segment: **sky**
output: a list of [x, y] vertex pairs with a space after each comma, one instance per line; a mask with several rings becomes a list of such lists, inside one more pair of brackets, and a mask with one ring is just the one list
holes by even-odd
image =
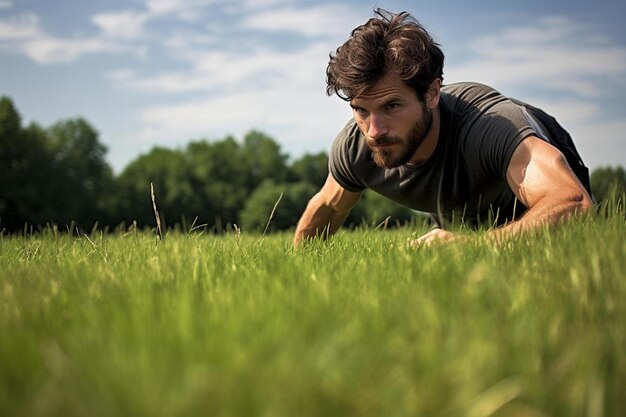
[[107, 161], [119, 173], [127, 164], [155, 146], [182, 148], [191, 140], [221, 140], [230, 134], [240, 141], [248, 130], [257, 129], [274, 138], [293, 160], [307, 153], [325, 152], [352, 114], [348, 105], [335, 96], [325, 94], [325, 71], [329, 54], [347, 39], [351, 30], [371, 17], [376, 6], [395, 12], [407, 10], [424, 25], [445, 52], [444, 83], [475, 81], [490, 85], [504, 94], [538, 106], [552, 115], [569, 131], [589, 168], [626, 164], [626, 2], [611, 0], [435, 1], [225, 0], [0, 0], [0, 95], [11, 97], [25, 125], [33, 121], [47, 127], [60, 120], [83, 117], [93, 126], [108, 149]]

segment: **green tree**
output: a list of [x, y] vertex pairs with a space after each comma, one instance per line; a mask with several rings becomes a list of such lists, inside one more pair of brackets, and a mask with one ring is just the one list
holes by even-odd
[[263, 231], [265, 228], [275, 205], [280, 198], [273, 215], [268, 230], [272, 231], [289, 229], [295, 226], [309, 199], [315, 192], [315, 187], [307, 182], [277, 184], [271, 180], [266, 180], [260, 185], [255, 190], [247, 201], [241, 215], [242, 227], [247, 230]]
[[97, 221], [107, 221], [109, 213], [106, 208], [113, 179], [111, 170], [104, 158], [107, 149], [98, 141], [98, 134], [83, 118], [58, 122], [47, 130], [34, 123], [23, 130], [19, 114], [10, 99], [3, 97], [0, 101], [0, 215], [2, 226], [11, 231], [21, 230], [25, 224], [42, 225], [49, 222], [65, 225], [75, 221], [87, 229]]
[[324, 151], [316, 154], [306, 154], [296, 160], [290, 165], [291, 179], [294, 182], [308, 182], [317, 187], [322, 187], [324, 184], [328, 175], [328, 156]]
[[0, 149], [0, 156], [7, 159], [9, 156], [16, 157], [18, 156], [17, 149], [19, 145], [15, 140], [21, 136], [21, 118], [11, 99], [2, 95], [0, 98], [0, 139], [2, 147]]
[[286, 163], [288, 155], [282, 153], [280, 149], [280, 145], [272, 138], [256, 130], [252, 130], [245, 135], [241, 155], [242, 157], [239, 163], [243, 163], [246, 168], [248, 175], [248, 189], [255, 189], [259, 184], [265, 180], [270, 179], [278, 183], [284, 182], [287, 178], [288, 174], [288, 169]]
[[28, 149], [23, 140], [23, 135], [21, 129], [21, 118], [11, 99], [3, 96], [0, 100], [0, 228], [6, 228], [13, 231], [27, 220], [20, 211], [21, 205], [21, 184], [27, 177], [29, 171], [27, 155]]
[[618, 195], [626, 193], [626, 172], [623, 167], [618, 166], [616, 167], [601, 167], [594, 170], [591, 175], [591, 185], [592, 191], [598, 203], [604, 201], [613, 191]]
[[248, 188], [248, 171], [246, 166], [242, 161], [242, 147], [230, 136], [223, 140], [214, 142], [201, 141], [189, 143], [186, 153], [192, 172], [192, 179], [193, 187], [197, 197], [196, 203], [198, 204], [195, 215], [200, 223], [212, 225], [216, 224], [218, 229], [222, 229], [228, 223], [239, 223], [239, 213], [252, 190]]
[[49, 222], [54, 222], [57, 218], [59, 213], [65, 209], [64, 205], [55, 205], [56, 197], [52, 183], [57, 180], [58, 174], [52, 167], [54, 157], [48, 146], [48, 136], [46, 130], [35, 123], [32, 123], [22, 131], [23, 139], [28, 148], [24, 155], [27, 161], [27, 169], [20, 186], [20, 192], [21, 196], [19, 210], [28, 223], [36, 225], [43, 225]]
[[110, 196], [113, 178], [112, 171], [105, 159], [107, 149], [99, 140], [98, 133], [83, 117], [57, 122], [47, 130], [49, 151], [52, 155], [52, 169], [55, 176], [48, 186], [55, 197], [52, 203], [58, 210], [53, 220], [61, 224], [68, 224], [74, 220], [85, 228], [89, 228], [95, 223], [109, 217], [107, 210], [107, 201]]
[[11, 232], [22, 230], [27, 223], [32, 226], [44, 224], [49, 221], [53, 221], [59, 210], [54, 204], [56, 196], [51, 186], [52, 181], [56, 181], [56, 173], [52, 168], [53, 156], [48, 147], [48, 136], [45, 130], [33, 123], [24, 130], [21, 126], [21, 119], [17, 110], [9, 98], [3, 97], [0, 101], [0, 228], [5, 228]]
[[172, 226], [183, 218], [187, 212], [193, 212], [198, 206], [195, 202], [195, 190], [189, 180], [190, 176], [189, 169], [185, 156], [181, 151], [155, 147], [149, 153], [142, 155], [127, 165], [118, 178], [118, 185], [119, 189], [117, 205], [118, 209], [122, 214], [122, 219], [126, 225], [136, 220], [140, 226], [154, 226], [156, 222], [153, 211], [150, 189], [150, 184], [153, 184], [157, 206], [163, 222]]
[[155, 221], [150, 198], [150, 182], [154, 185], [157, 205], [163, 221], [170, 227], [180, 224], [189, 228], [195, 219], [196, 225], [205, 224], [212, 226], [217, 223], [225, 224], [238, 222], [238, 215], [250, 191], [245, 188], [247, 173], [244, 166], [240, 163], [241, 147], [231, 136], [221, 141], [211, 142], [202, 140], [189, 143], [184, 150], [173, 150], [157, 147], [133, 161], [123, 170], [118, 179], [120, 200], [118, 205], [125, 214], [123, 219], [125, 223], [136, 219], [141, 226], [154, 225]]

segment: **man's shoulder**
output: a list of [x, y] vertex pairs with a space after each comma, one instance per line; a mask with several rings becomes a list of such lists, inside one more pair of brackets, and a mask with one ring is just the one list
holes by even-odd
[[351, 153], [355, 152], [359, 148], [362, 143], [360, 140], [360, 131], [353, 117], [346, 124], [340, 131], [337, 135], [333, 142], [332, 148], [336, 150], [338, 148], [349, 149]]
[[459, 82], [445, 85], [441, 88], [442, 94], [457, 98], [463, 98], [467, 99], [493, 95], [495, 94], [500, 95], [500, 93], [490, 86], [476, 82], [467, 82]]
[[443, 109], [450, 112], [455, 115], [455, 119], [457, 123], [473, 123], [476, 118], [481, 118], [487, 114], [507, 112], [509, 107], [513, 107], [513, 102], [494, 88], [490, 86], [476, 82], [460, 82], [442, 86], [441, 99]]
[[332, 145], [329, 157], [329, 170], [331, 174], [342, 187], [350, 191], [361, 191], [366, 187], [362, 180], [362, 175], [368, 172], [367, 165], [367, 161], [372, 160], [368, 156], [369, 148], [365, 145], [364, 141], [360, 140], [361, 135], [355, 120], [351, 119], [338, 134]]

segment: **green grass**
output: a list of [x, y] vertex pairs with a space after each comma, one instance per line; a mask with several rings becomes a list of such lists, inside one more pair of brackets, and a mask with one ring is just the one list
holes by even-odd
[[291, 235], [254, 236], [246, 235], [169, 234], [159, 244], [150, 233], [72, 238], [49, 233], [39, 237], [3, 237], [0, 242], [0, 415], [13, 416], [484, 416], [626, 416], [626, 225], [622, 209], [605, 216], [578, 219], [565, 226], [496, 246], [478, 232], [469, 243], [414, 250], [405, 246], [411, 230], [343, 232], [327, 242], [316, 241], [297, 253], [291, 250]]

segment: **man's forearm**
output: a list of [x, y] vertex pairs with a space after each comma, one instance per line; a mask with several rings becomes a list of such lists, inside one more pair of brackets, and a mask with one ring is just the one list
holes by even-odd
[[293, 243], [297, 247], [302, 240], [326, 234], [334, 234], [344, 222], [349, 212], [341, 213], [337, 212], [331, 207], [320, 202], [318, 198], [314, 197], [308, 204], [297, 225]]
[[[548, 201], [540, 203], [534, 206], [525, 213], [523, 217], [504, 226], [489, 231], [489, 236], [499, 243], [503, 242], [512, 237], [534, 230], [536, 230], [545, 225], [553, 225], [565, 220], [577, 214], [585, 213], [594, 207], [593, 203], [586, 193], [580, 198], [576, 197], [558, 204]], [[436, 228], [414, 240], [410, 241], [411, 246], [416, 247], [456, 241], [462, 241], [466, 239], [465, 235], [451, 232], [442, 229]]]
[[551, 201], [539, 202], [531, 208], [519, 219], [499, 228], [493, 230], [489, 233], [494, 237], [496, 241], [503, 241], [510, 237], [534, 230], [546, 225], [553, 225], [566, 220], [575, 215], [587, 212], [594, 207], [593, 202], [586, 193], [576, 196], [557, 204]]

